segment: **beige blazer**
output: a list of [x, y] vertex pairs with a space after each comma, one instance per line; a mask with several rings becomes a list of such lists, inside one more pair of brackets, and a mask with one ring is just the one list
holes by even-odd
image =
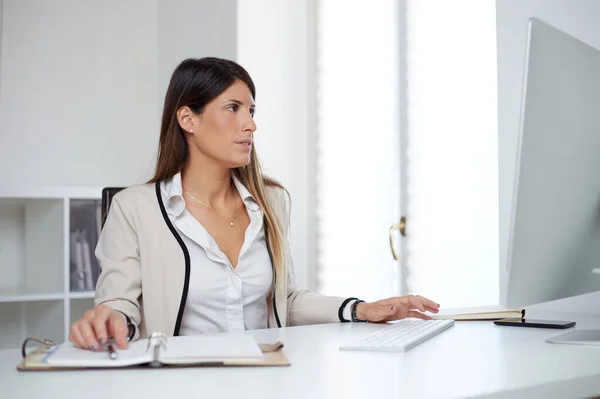
[[[95, 295], [95, 303], [106, 305], [127, 315], [136, 327], [134, 339], [144, 338], [154, 332], [161, 332], [169, 336], [177, 336], [179, 332], [188, 293], [190, 266], [189, 252], [167, 215], [160, 192], [160, 183], [131, 186], [123, 190], [114, 196], [95, 252], [101, 268]], [[267, 196], [286, 236], [285, 276], [274, 275], [274, 280], [283, 279], [279, 290], [272, 289], [267, 300], [269, 307], [268, 328], [334, 322], [342, 321], [342, 308], [345, 298], [323, 296], [304, 289], [298, 289], [294, 283], [293, 268], [289, 248], [289, 204], [284, 189], [267, 187]]]

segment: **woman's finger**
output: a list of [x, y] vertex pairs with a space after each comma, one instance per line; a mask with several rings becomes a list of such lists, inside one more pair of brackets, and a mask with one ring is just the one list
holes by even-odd
[[81, 320], [83, 321], [78, 322], [79, 326], [79, 331], [84, 342], [85, 347], [91, 350], [96, 351], [100, 349], [100, 345], [99, 345], [93, 328], [92, 323], [86, 320]]
[[92, 320], [92, 324], [94, 332], [99, 344], [102, 345], [108, 341], [107, 330], [106, 326], [107, 322], [107, 318], [103, 313], [98, 313], [94, 319]]
[[120, 349], [126, 349], [128, 345], [127, 341], [127, 337], [129, 333], [126, 321], [123, 315], [115, 311], [116, 312], [112, 312], [108, 322], [110, 332], [115, 341], [117, 345]]
[[431, 311], [438, 311], [440, 306], [440, 305], [433, 301], [429, 299], [419, 295], [417, 295], [417, 297], [425, 307], [426, 308]]
[[79, 323], [75, 323], [71, 326], [70, 330], [70, 334], [69, 339], [73, 344], [75, 346], [79, 348], [86, 349], [88, 349], [82, 336], [79, 330]]
[[421, 302], [416, 296], [412, 295], [408, 295], [403, 297], [408, 303], [405, 304], [409, 306], [409, 308], [416, 309], [420, 310], [421, 312], [425, 312], [425, 308]]
[[433, 319], [429, 316], [425, 314], [419, 312], [413, 311], [409, 311], [407, 317], [417, 318], [425, 320], [431, 320]]

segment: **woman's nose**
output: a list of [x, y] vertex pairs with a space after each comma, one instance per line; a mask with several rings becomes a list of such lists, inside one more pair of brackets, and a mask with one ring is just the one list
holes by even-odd
[[253, 132], [257, 129], [256, 124], [253, 118], [250, 116], [246, 121], [244, 124], [243, 129], [244, 131]]

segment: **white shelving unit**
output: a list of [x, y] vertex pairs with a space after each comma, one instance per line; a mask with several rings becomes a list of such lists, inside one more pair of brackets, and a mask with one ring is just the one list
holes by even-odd
[[[9, 191], [0, 188], [0, 349], [20, 347], [26, 336], [44, 337], [60, 342], [67, 340], [71, 323], [81, 317], [85, 311], [94, 305], [94, 290], [74, 292], [71, 284], [71, 209], [82, 201], [100, 200], [102, 188], [80, 188], [57, 187], [53, 188], [16, 188]], [[89, 242], [90, 247], [95, 250], [96, 242]]]

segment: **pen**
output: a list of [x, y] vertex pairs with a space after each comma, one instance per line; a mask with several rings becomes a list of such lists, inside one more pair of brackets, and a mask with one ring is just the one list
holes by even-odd
[[110, 359], [115, 360], [117, 359], [117, 353], [113, 345], [109, 343], [107, 347]]

